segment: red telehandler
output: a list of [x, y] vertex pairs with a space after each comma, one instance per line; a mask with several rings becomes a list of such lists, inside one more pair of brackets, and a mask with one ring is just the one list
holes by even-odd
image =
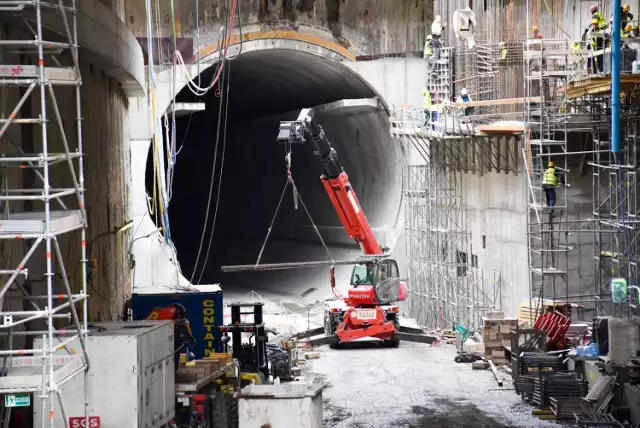
[[[400, 280], [397, 262], [386, 254], [378, 242], [353, 190], [348, 177], [338, 159], [337, 153], [328, 140], [322, 128], [315, 119], [315, 109], [302, 109], [296, 121], [281, 122], [277, 139], [279, 143], [298, 144], [312, 143], [315, 157], [322, 163], [323, 171], [321, 180], [330, 199], [348, 235], [357, 242], [365, 255], [356, 260], [351, 276], [351, 286], [344, 300], [346, 307], [325, 310], [324, 327], [307, 331], [297, 335], [299, 337], [310, 337], [320, 334], [325, 334], [323, 338], [310, 341], [316, 344], [327, 343], [334, 349], [342, 343], [369, 337], [380, 339], [397, 348], [401, 339], [429, 343], [436, 342], [436, 337], [423, 335], [420, 329], [405, 329], [399, 325], [399, 308], [395, 303], [408, 298], [408, 289], [406, 283]], [[334, 267], [331, 267], [331, 287], [335, 288]]]
[[[395, 348], [401, 340], [431, 344], [437, 342], [437, 337], [425, 335], [421, 329], [402, 327], [399, 322], [399, 307], [394, 303], [407, 299], [408, 291], [406, 283], [400, 280], [397, 262], [387, 254], [377, 241], [350, 183], [349, 179], [322, 128], [316, 121], [314, 108], [302, 109], [296, 121], [281, 121], [277, 139], [281, 144], [312, 144], [316, 158], [322, 163], [323, 171], [321, 181], [348, 235], [358, 243], [364, 255], [353, 261], [288, 263], [232, 266], [222, 266], [222, 272], [230, 272], [248, 270], [273, 270], [308, 267], [330, 264], [331, 286], [335, 291], [334, 265], [354, 265], [351, 276], [351, 286], [344, 300], [346, 307], [325, 309], [324, 326], [296, 334], [297, 339], [308, 338], [311, 345], [329, 344], [331, 348], [338, 348], [342, 343], [364, 338], [376, 338]], [[319, 335], [324, 337], [312, 338]]]

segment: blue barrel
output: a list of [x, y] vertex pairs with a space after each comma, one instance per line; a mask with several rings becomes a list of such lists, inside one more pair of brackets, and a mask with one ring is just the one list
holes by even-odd
[[222, 352], [221, 333], [218, 327], [223, 324], [223, 299], [222, 290], [212, 292], [189, 292], [154, 294], [134, 294], [131, 299], [131, 306], [134, 320], [144, 320], [156, 307], [165, 307], [178, 302], [186, 309], [192, 332], [197, 341], [193, 352], [196, 358], [200, 359], [214, 352]]

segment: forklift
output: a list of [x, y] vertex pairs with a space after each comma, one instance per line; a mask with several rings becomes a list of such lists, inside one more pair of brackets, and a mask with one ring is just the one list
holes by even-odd
[[[231, 323], [219, 327], [223, 334], [222, 341], [224, 348], [224, 352], [229, 353], [229, 347], [231, 347], [232, 358], [238, 362], [240, 367], [240, 388], [252, 384], [265, 384], [270, 383], [270, 370], [267, 352], [267, 334], [263, 320], [263, 303], [233, 303], [228, 305], [231, 309]], [[243, 321], [242, 317], [252, 317], [251, 321]], [[249, 337], [243, 343], [243, 337]]]

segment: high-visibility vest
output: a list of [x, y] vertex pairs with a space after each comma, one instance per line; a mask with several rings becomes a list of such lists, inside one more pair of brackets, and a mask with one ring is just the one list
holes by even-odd
[[507, 58], [508, 50], [507, 48], [503, 48], [501, 51], [500, 60], [504, 61]]
[[545, 172], [543, 178], [543, 185], [550, 185], [556, 187], [558, 186], [558, 181], [555, 172], [555, 168], [548, 168]]
[[604, 30], [608, 25], [608, 24], [603, 14], [599, 11], [597, 11], [592, 15], [592, 19], [596, 19], [598, 20], [598, 24], [599, 30]]
[[432, 101], [430, 93], [428, 91], [426, 92], [423, 91], [423, 101], [424, 109], [426, 110], [430, 110], [432, 106]]
[[434, 56], [434, 50], [429, 41], [427, 41], [424, 46], [424, 58], [429, 58]]

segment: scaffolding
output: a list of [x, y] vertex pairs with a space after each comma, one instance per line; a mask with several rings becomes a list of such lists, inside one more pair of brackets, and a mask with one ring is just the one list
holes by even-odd
[[406, 170], [404, 195], [405, 201], [405, 229], [407, 245], [408, 279], [410, 287], [410, 312], [421, 324], [435, 328], [453, 328], [458, 324], [471, 328], [480, 328], [482, 317], [487, 310], [495, 309], [500, 293], [500, 280], [494, 277], [489, 291], [484, 290], [484, 274], [477, 266], [477, 257], [473, 254], [470, 242], [470, 233], [465, 224], [462, 202], [462, 170], [455, 167], [455, 148], [459, 145], [449, 140], [431, 138], [427, 141], [413, 139], [423, 146], [421, 150], [429, 153], [428, 162], [422, 165], [409, 165]]
[[[528, 39], [526, 43], [524, 54], [525, 96], [524, 110], [527, 127], [523, 152], [526, 169], [528, 203], [527, 234], [529, 265], [530, 299], [558, 299], [564, 291], [564, 300], [568, 302], [569, 295], [568, 278], [568, 252], [572, 249], [568, 244], [567, 239], [569, 234], [566, 185], [568, 168], [567, 159], [567, 127], [569, 104], [565, 88], [571, 74], [568, 57], [570, 53], [569, 40]], [[550, 161], [556, 163], [557, 179], [563, 185], [547, 191], [542, 184]], [[547, 192], [554, 192], [556, 201], [554, 207], [546, 206], [549, 199]]]
[[435, 48], [434, 56], [425, 58], [426, 75], [425, 88], [433, 94], [433, 108], [427, 121], [422, 110], [396, 109], [392, 115], [392, 132], [398, 143], [411, 148], [417, 158], [409, 162], [404, 175], [405, 227], [408, 279], [410, 291], [409, 303], [410, 313], [420, 324], [434, 328], [454, 328], [459, 324], [469, 328], [479, 328], [482, 324], [482, 315], [489, 310], [496, 309], [500, 296], [500, 274], [495, 272], [489, 286], [485, 287], [486, 278], [473, 251], [463, 203], [463, 178], [466, 173], [482, 170], [483, 161], [490, 163], [492, 146], [485, 137], [478, 137], [463, 116], [462, 109], [452, 104], [452, 80], [451, 67], [455, 48]]
[[[0, 171], [3, 177], [0, 220], [0, 241], [12, 249], [21, 248], [21, 256], [3, 261], [13, 263], [14, 268], [0, 270], [3, 279], [0, 291], [0, 331], [5, 345], [0, 353], [3, 359], [0, 392], [4, 397], [4, 426], [8, 426], [11, 408], [30, 404], [32, 394], [41, 416], [41, 426], [60, 426], [60, 416], [66, 425], [69, 416], [65, 412], [59, 387], [76, 376], [83, 376], [85, 418], [88, 404], [86, 383], [89, 361], [85, 346], [87, 331], [86, 243], [81, 104], [80, 94], [81, 78], [79, 67], [75, 0], [53, 2], [12, 0], [0, 3], [0, 13], [10, 25], [0, 38], [0, 94], [7, 103], [15, 96], [16, 104], [9, 114], [0, 116]], [[70, 270], [66, 268], [60, 241], [64, 236], [65, 245], [81, 258]], [[56, 20], [63, 25], [64, 33], [54, 41], [54, 32], [45, 33], [44, 20]], [[75, 114], [67, 120], [59, 108], [59, 99], [67, 102]], [[79, 342], [81, 350], [73, 352], [69, 346]], [[42, 280], [32, 278], [42, 275]]]
[[[638, 303], [640, 295], [637, 288], [632, 292], [633, 287], [638, 287], [639, 237], [638, 229], [640, 214], [640, 209], [636, 195], [638, 188], [637, 172], [640, 167], [638, 160], [638, 142], [640, 94], [634, 85], [622, 93], [621, 116], [621, 145], [618, 155], [611, 151], [610, 121], [611, 113], [611, 96], [596, 94], [586, 97], [585, 101], [593, 118], [592, 138], [593, 144], [592, 173], [593, 181], [594, 251], [595, 289], [590, 296], [595, 302], [596, 313], [603, 315], [630, 316], [638, 316]], [[615, 278], [623, 278], [629, 286], [628, 301], [614, 304], [612, 300], [611, 281]], [[607, 118], [606, 120], [595, 120], [596, 117]]]

